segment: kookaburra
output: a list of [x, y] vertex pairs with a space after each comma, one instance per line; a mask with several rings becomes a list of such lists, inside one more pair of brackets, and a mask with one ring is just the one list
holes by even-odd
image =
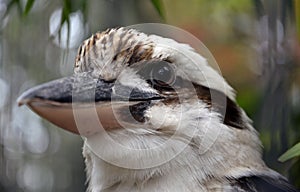
[[18, 100], [19, 105], [26, 104], [36, 113], [63, 129], [79, 134], [84, 137], [83, 155], [85, 159], [87, 177], [89, 185], [87, 191], [93, 192], [108, 191], [158, 191], [181, 192], [185, 191], [200, 192], [215, 192], [219, 191], [232, 192], [296, 191], [283, 176], [267, 167], [261, 157], [261, 144], [256, 131], [252, 126], [251, 121], [235, 101], [235, 95], [234, 91], [221, 75], [208, 65], [207, 60], [188, 45], [156, 35], [148, 35], [133, 29], [117, 28], [94, 34], [81, 45], [76, 58], [73, 75], [49, 82], [30, 89], [23, 93]]

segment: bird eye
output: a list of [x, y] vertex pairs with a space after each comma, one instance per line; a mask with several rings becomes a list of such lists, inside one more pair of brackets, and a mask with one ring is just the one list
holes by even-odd
[[152, 83], [153, 83], [160, 86], [171, 86], [175, 81], [175, 77], [174, 68], [168, 62], [164, 61], [160, 61], [156, 63], [155, 63], [151, 71], [150, 75]]

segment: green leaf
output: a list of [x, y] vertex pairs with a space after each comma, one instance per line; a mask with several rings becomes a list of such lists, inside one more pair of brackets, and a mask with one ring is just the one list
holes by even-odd
[[67, 46], [69, 46], [70, 30], [70, 22], [71, 6], [71, 0], [64, 0], [63, 5], [62, 13], [61, 16], [61, 20], [60, 27], [58, 32], [59, 38], [59, 43], [61, 40], [61, 30], [63, 26], [63, 25], [66, 21], [67, 25]]
[[24, 14], [26, 16], [27, 16], [33, 6], [33, 5], [35, 1], [36, 0], [27, 0], [27, 1], [23, 15]]
[[282, 155], [280, 156], [278, 160], [281, 162], [284, 162], [297, 156], [300, 156], [300, 142], [294, 146], [287, 151]]
[[152, 3], [155, 8], [161, 17], [164, 18], [163, 9], [163, 4], [161, 0], [151, 0]]

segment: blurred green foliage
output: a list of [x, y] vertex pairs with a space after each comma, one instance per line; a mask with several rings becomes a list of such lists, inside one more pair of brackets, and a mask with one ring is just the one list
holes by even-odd
[[296, 20], [296, 24], [298, 36], [298, 40], [300, 41], [300, 1], [298, 0], [295, 1], [295, 6]]

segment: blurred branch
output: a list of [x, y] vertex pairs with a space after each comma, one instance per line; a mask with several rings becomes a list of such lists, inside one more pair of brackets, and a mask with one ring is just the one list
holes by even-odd
[[262, 3], [261, 0], [253, 0], [253, 3], [256, 10], [256, 14], [258, 17], [259, 18], [265, 15], [265, 11]]

